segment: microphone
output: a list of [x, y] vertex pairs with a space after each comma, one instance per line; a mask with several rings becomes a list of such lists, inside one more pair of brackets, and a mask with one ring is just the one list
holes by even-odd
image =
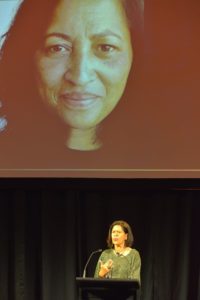
[[97, 253], [102, 252], [102, 249], [98, 249], [98, 250], [92, 252], [89, 257], [86, 263], [84, 268], [83, 275], [82, 277], [85, 278], [86, 276], [86, 270], [89, 263], [93, 255]]

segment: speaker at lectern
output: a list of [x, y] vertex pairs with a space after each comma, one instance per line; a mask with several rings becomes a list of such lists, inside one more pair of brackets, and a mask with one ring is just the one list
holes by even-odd
[[140, 287], [139, 281], [130, 279], [125, 280], [109, 278], [110, 279], [100, 278], [92, 278], [88, 277], [86, 278], [80, 277], [76, 277], [77, 296], [78, 300], [139, 300], [137, 297], [138, 291]]

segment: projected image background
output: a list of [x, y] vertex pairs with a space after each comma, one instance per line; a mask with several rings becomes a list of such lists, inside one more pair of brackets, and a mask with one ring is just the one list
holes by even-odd
[[[21, 1], [0, 1], [0, 33], [1, 37], [0, 79], [0, 177], [56, 177], [151, 178], [200, 177], [199, 100], [199, 60], [198, 56], [199, 42], [199, 26], [198, 15], [199, 5], [193, 1], [189, 4], [178, 1], [173, 5], [164, 0], [156, 5], [139, 1], [125, 1], [126, 6], [122, 6], [120, 1], [88, 1], [78, 5], [66, 0], [53, 3], [44, 0], [39, 4], [25, 0], [19, 10], [13, 23], [11, 21]], [[92, 9], [94, 15], [89, 14]], [[10, 29], [9, 34], [3, 36]]]

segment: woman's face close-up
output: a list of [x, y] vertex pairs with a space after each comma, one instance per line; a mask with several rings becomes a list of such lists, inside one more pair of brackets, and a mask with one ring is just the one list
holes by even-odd
[[127, 236], [128, 236], [124, 231], [121, 225], [114, 225], [112, 229], [111, 236], [113, 245], [122, 246], [124, 246], [126, 242], [125, 241], [127, 240]]
[[39, 87], [39, 91], [43, 100], [54, 109], [67, 124], [72, 128], [85, 129], [93, 128], [101, 122], [114, 108], [120, 99], [125, 88], [128, 76], [132, 63], [132, 52], [131, 39], [126, 17], [123, 7], [120, 0], [61, 0], [57, 7], [52, 20], [45, 34], [43, 44], [36, 54], [36, 74]]

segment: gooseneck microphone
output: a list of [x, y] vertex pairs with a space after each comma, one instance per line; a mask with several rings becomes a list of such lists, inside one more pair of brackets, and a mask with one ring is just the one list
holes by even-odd
[[102, 252], [102, 249], [98, 249], [98, 250], [92, 252], [89, 257], [86, 263], [84, 268], [83, 275], [82, 277], [85, 278], [86, 276], [86, 270], [89, 263], [93, 255], [97, 253]]

